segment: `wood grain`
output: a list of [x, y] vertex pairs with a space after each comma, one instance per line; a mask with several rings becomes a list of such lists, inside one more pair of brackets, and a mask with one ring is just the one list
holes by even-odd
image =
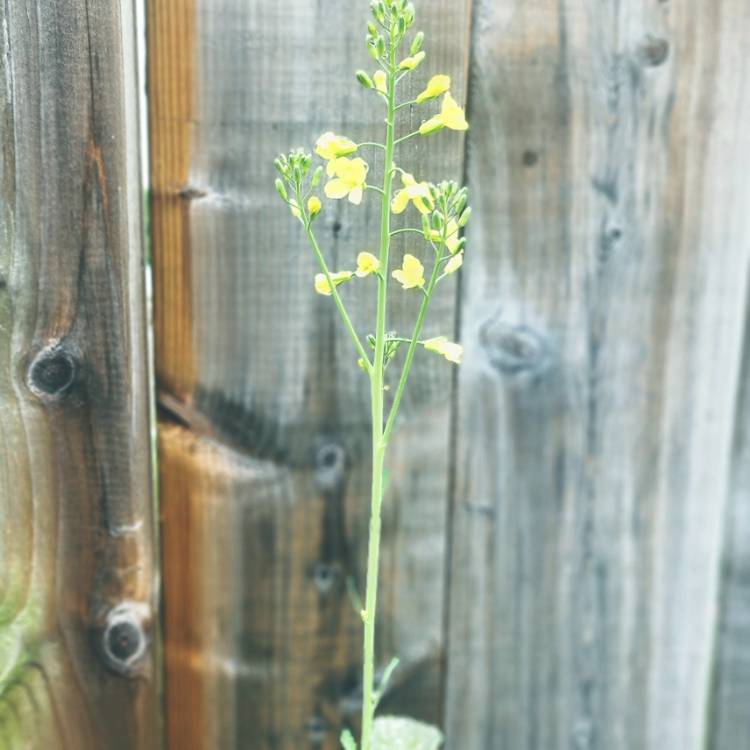
[[[156, 0], [152, 7], [151, 47], [182, 50], [168, 64], [192, 67], [191, 111], [178, 107], [176, 90], [189, 75], [183, 68], [169, 81], [153, 57], [150, 84], [164, 174], [176, 175], [187, 164], [183, 234], [173, 233], [164, 241], [166, 214], [154, 215], [158, 305], [157, 336], [171, 338], [156, 345], [163, 412], [161, 447], [168, 646], [169, 697], [198, 713], [194, 730], [173, 726], [170, 747], [335, 748], [341, 725], [357, 722], [360, 698], [361, 620], [347, 593], [347, 580], [363, 591], [369, 488], [369, 390], [331, 303], [313, 293], [314, 259], [300, 231], [273, 190], [273, 159], [278, 153], [303, 144], [310, 149], [321, 132], [332, 129], [362, 141], [379, 137], [382, 118], [378, 105], [354, 81], [355, 68], [373, 66], [364, 46], [367, 3], [314, 3], [225, 0], [178, 4]], [[404, 409], [414, 421], [394, 435], [385, 537], [382, 627], [379, 636], [381, 664], [397, 653], [405, 664], [384, 707], [437, 721], [440, 704], [451, 370], [442, 360], [423, 356], [418, 363]], [[419, 8], [430, 60], [405, 99], [433, 73], [451, 71], [457, 98], [465, 97], [469, 3], [438, 2]], [[379, 203], [370, 197], [359, 210], [343, 202], [327, 204], [315, 228], [333, 266], [352, 265], [358, 251], [375, 246]], [[461, 177], [463, 147], [460, 135], [445, 133], [404, 152], [403, 166], [434, 180]], [[375, 286], [366, 281], [344, 290], [357, 325], [364, 334], [374, 312]], [[429, 335], [454, 332], [455, 290], [446, 284], [429, 321]], [[416, 296], [394, 291], [393, 324], [402, 327], [415, 316]], [[403, 110], [402, 133], [420, 124], [422, 114]], [[207, 637], [184, 622], [186, 606], [207, 632], [224, 634]], [[195, 14], [189, 35], [172, 9]], [[181, 122], [179, 135], [166, 129], [176, 118]], [[399, 241], [395, 261], [408, 246]], [[155, 190], [155, 203], [169, 200]]]
[[[732, 488], [730, 471], [747, 289], [750, 225], [747, 214], [750, 99], [747, 45], [748, 7], [742, 0], [622, 3], [478, 0], [475, 7], [467, 164], [478, 219], [470, 230], [461, 306], [462, 334], [468, 350], [459, 391], [447, 709], [448, 747], [476, 749], [699, 750], [706, 741], [727, 494], [736, 514], [746, 501], [743, 489]], [[733, 727], [717, 747], [744, 747], [737, 702], [725, 702], [719, 712]], [[727, 578], [728, 618], [743, 584], [736, 573]], [[728, 690], [740, 688], [744, 661], [719, 681]], [[729, 639], [725, 667], [747, 650]]]
[[0, 447], [0, 746], [80, 750], [159, 748], [159, 667], [152, 643], [156, 642], [154, 551], [146, 357], [134, 19], [132, 2], [95, 3], [73, 0], [52, 3], [16, 0], [0, 3]]

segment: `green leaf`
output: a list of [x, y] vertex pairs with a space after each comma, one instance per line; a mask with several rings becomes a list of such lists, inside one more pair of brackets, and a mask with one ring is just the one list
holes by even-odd
[[351, 733], [348, 729], [344, 729], [340, 737], [340, 741], [342, 746], [345, 750], [357, 750], [356, 743]]
[[436, 727], [416, 721], [407, 717], [397, 717], [390, 716], [376, 718], [373, 727], [372, 746], [373, 750], [438, 750], [442, 744], [443, 740], [442, 734]]

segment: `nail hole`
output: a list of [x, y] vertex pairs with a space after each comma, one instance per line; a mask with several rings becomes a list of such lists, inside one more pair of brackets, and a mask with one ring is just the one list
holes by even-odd
[[537, 152], [529, 149], [524, 151], [522, 157], [522, 162], [525, 167], [531, 167], [537, 164], [539, 159], [539, 156]]
[[141, 661], [147, 650], [148, 640], [144, 627], [144, 623], [147, 618], [148, 609], [145, 605], [137, 603], [123, 603], [115, 607], [108, 613], [102, 639], [102, 648], [107, 664], [115, 671], [121, 674], [128, 675], [132, 673], [136, 665]]

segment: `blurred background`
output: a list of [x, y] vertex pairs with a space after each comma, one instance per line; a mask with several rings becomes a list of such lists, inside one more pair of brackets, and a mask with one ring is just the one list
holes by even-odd
[[[363, 592], [369, 505], [369, 388], [330, 300], [313, 293], [315, 262], [301, 230], [273, 189], [273, 158], [332, 129], [359, 142], [382, 139], [382, 108], [354, 79], [355, 69], [374, 67], [364, 45], [370, 3], [360, 0], [147, 0], [147, 99], [140, 98], [133, 3], [15, 1], [0, 7], [1, 144], [0, 377], [2, 568], [8, 571], [0, 613], [0, 736], [9, 748], [334, 750], [342, 727], [358, 727], [362, 627], [354, 593]], [[454, 369], [438, 357], [418, 356], [391, 447], [384, 524], [378, 641], [379, 665], [401, 658], [381, 709], [439, 724], [449, 750], [742, 750], [750, 748], [750, 289], [750, 6], [744, 0], [414, 0], [428, 58], [404, 87], [403, 100], [412, 99], [435, 73], [449, 73], [472, 128], [405, 142], [398, 164], [421, 180], [453, 179], [469, 185], [473, 209], [463, 270], [436, 297], [424, 332], [462, 341], [465, 363]], [[329, 200], [315, 225], [330, 266], [344, 268], [378, 241], [379, 201], [369, 196], [360, 207]], [[141, 224], [151, 249], [158, 462], [149, 458], [149, 379]], [[374, 308], [373, 289], [364, 282], [342, 290], [359, 331], [367, 334]], [[394, 289], [389, 327], [404, 331], [416, 314], [411, 296]], [[433, 109], [401, 109], [397, 128], [411, 133]], [[397, 237], [394, 264], [415, 245]], [[152, 466], [158, 466], [158, 493], [149, 489]]]

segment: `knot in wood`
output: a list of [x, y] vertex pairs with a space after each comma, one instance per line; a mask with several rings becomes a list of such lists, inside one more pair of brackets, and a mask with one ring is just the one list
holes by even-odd
[[321, 594], [325, 594], [329, 593], [341, 578], [341, 572], [340, 567], [337, 563], [317, 562], [312, 569], [311, 576], [316, 586]]
[[308, 738], [311, 743], [316, 746], [322, 744], [328, 736], [331, 730], [331, 725], [322, 716], [312, 716], [306, 723], [305, 729]]
[[648, 34], [640, 44], [638, 50], [638, 56], [643, 65], [650, 67], [655, 67], [664, 63], [669, 55], [669, 42], [665, 39], [657, 37]]
[[482, 325], [479, 332], [479, 340], [492, 366], [503, 375], [518, 376], [525, 374], [536, 375], [543, 373], [550, 365], [551, 355], [545, 336], [524, 325], [514, 325], [492, 318]]
[[74, 385], [79, 368], [75, 357], [72, 352], [62, 344], [53, 344], [41, 350], [33, 359], [28, 371], [27, 381], [29, 389], [38, 397], [44, 400], [56, 400], [62, 398]]
[[321, 490], [332, 490], [337, 488], [343, 481], [346, 472], [347, 458], [346, 451], [342, 445], [332, 440], [320, 439], [317, 444], [314, 463], [315, 467], [314, 471], [316, 483]]
[[145, 655], [148, 647], [148, 639], [144, 625], [146, 618], [147, 609], [144, 604], [132, 603], [120, 603], [108, 613], [102, 639], [102, 650], [108, 666], [120, 674], [129, 675], [133, 673], [135, 668]]

